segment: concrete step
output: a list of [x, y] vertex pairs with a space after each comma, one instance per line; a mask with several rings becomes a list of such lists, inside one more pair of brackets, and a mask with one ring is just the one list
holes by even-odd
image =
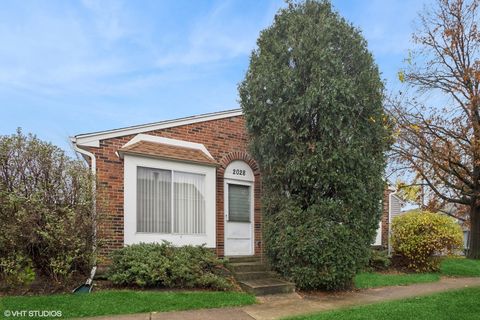
[[274, 278], [277, 276], [274, 272], [266, 271], [250, 271], [248, 272], [239, 272], [235, 273], [235, 278], [239, 281], [251, 280], [269, 278]]
[[239, 262], [237, 263], [230, 263], [229, 265], [233, 272], [235, 273], [248, 272], [261, 271], [265, 271], [267, 270], [266, 265], [260, 262]]
[[231, 257], [227, 257], [229, 262], [231, 263], [235, 263], [252, 262], [260, 262], [261, 260], [261, 258], [257, 256], [229, 256]]
[[264, 295], [275, 294], [290, 293], [295, 291], [295, 285], [294, 284], [281, 279], [279, 277], [275, 272], [269, 270], [266, 261], [262, 261], [259, 257], [249, 256], [251, 257], [229, 257], [228, 267], [232, 272], [242, 289], [247, 292], [257, 295]]
[[274, 278], [265, 278], [263, 279], [259, 279], [240, 281], [239, 283], [243, 290], [250, 293], [257, 295], [257, 296], [262, 295], [289, 293], [294, 292], [295, 288], [295, 284], [280, 279]]

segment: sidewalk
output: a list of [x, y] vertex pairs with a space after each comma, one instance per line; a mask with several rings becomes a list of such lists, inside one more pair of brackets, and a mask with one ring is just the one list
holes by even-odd
[[386, 287], [332, 294], [311, 295], [303, 297], [295, 293], [293, 294], [258, 297], [260, 304], [236, 308], [205, 309], [199, 310], [184, 311], [127, 315], [99, 317], [89, 318], [93, 320], [104, 320], [108, 319], [125, 320], [221, 320], [261, 320], [280, 319], [286, 317], [360, 305], [426, 295], [444, 291], [469, 287], [480, 286], [480, 278], [443, 278], [439, 281], [434, 283], [416, 284], [405, 286]]

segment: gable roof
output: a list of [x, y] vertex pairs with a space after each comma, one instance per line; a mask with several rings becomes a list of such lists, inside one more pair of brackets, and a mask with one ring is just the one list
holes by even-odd
[[80, 134], [71, 137], [71, 141], [75, 144], [81, 146], [99, 147], [99, 141], [101, 140], [136, 134], [163, 129], [202, 122], [238, 116], [244, 115], [241, 109], [233, 109], [229, 110], [223, 111], [192, 116], [169, 120], [138, 125], [115, 129], [95, 132]]
[[129, 145], [127, 145], [118, 150], [119, 155], [122, 157], [126, 154], [146, 156], [157, 158], [172, 160], [210, 165], [218, 165], [215, 161], [199, 149], [192, 148], [149, 141], [142, 140]]

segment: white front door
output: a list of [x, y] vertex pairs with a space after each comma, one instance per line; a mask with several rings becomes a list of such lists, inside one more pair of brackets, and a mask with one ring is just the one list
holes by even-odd
[[225, 180], [224, 188], [225, 192], [225, 256], [254, 255], [253, 246], [253, 184], [248, 182], [231, 180]]

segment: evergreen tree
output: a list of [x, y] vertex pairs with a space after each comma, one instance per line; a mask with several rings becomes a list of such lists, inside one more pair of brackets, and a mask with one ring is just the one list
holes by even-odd
[[248, 131], [251, 137], [251, 151], [262, 171], [264, 228], [264, 238], [266, 251], [274, 269], [296, 282], [297, 286], [304, 289], [339, 289], [351, 287], [355, 272], [366, 264], [381, 214], [380, 204], [384, 183], [382, 179], [385, 165], [384, 154], [390, 140], [383, 107], [383, 85], [376, 65], [360, 32], [336, 13], [328, 1], [306, 1], [299, 3], [290, 3], [276, 15], [273, 25], [262, 31], [257, 43], [258, 47], [252, 54], [246, 77], [239, 87], [241, 105], [245, 114]]

